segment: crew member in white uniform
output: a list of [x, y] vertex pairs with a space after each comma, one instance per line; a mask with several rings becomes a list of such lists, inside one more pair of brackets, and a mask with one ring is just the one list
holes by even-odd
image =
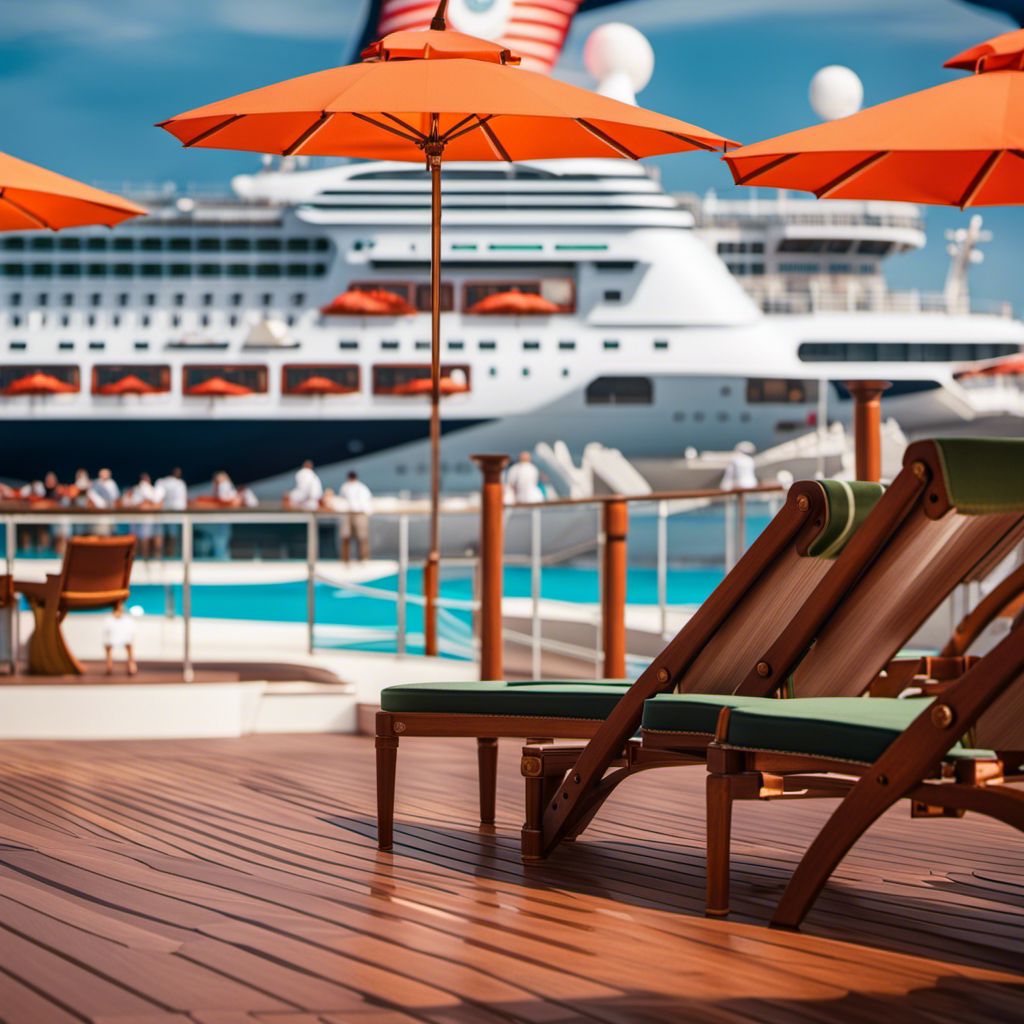
[[313, 511], [319, 508], [324, 492], [323, 486], [311, 460], [306, 460], [295, 474], [295, 487], [285, 495], [285, 502], [290, 508]]
[[726, 468], [719, 489], [730, 490], [758, 487], [758, 482], [755, 470], [755, 463], [752, 457], [757, 448], [749, 441], [742, 441], [736, 445], [730, 462]]
[[519, 461], [509, 468], [506, 478], [506, 484], [509, 491], [511, 500], [517, 503], [532, 503], [544, 501], [544, 495], [540, 485], [540, 472], [532, 461], [530, 453], [524, 450], [519, 457]]
[[[188, 492], [181, 468], [175, 466], [170, 475], [156, 480], [156, 487], [163, 492], [163, 508], [168, 511], [181, 512], [187, 510], [188, 498]], [[164, 525], [164, 554], [173, 558], [181, 535], [181, 524], [169, 523]]]
[[372, 512], [372, 494], [369, 488], [359, 479], [353, 470], [340, 489], [340, 495], [348, 509], [342, 516], [340, 523], [342, 558], [343, 562], [348, 563], [351, 536], [356, 536], [360, 561], [367, 561], [370, 557], [369, 534], [369, 518]]

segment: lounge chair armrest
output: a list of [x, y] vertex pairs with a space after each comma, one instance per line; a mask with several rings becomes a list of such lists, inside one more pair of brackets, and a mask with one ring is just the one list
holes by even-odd
[[13, 585], [14, 591], [23, 595], [27, 598], [42, 602], [58, 597], [60, 592], [60, 575], [49, 574], [44, 581], [24, 581], [14, 580]]

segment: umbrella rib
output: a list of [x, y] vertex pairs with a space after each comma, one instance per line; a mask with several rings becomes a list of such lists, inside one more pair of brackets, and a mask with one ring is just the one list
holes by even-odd
[[212, 127], [202, 132], [193, 138], [182, 144], [185, 149], [196, 145], [206, 140], [211, 136], [246, 116], [241, 114], [236, 114], [228, 117], [223, 121]]
[[290, 145], [281, 152], [283, 156], [292, 156], [311, 139], [334, 117], [334, 112], [321, 112], [320, 118], [309, 127]]
[[0, 199], [15, 209], [25, 217], [46, 229], [54, 230], [52, 225], [28, 209], [6, 195], [6, 189], [0, 189]]
[[689, 136], [679, 133], [668, 131], [663, 132], [671, 137], [685, 142], [691, 145], [695, 148], [707, 151], [713, 151], [718, 150], [716, 146], [709, 145]]
[[964, 193], [957, 204], [962, 210], [971, 205], [987, 181], [1001, 157], [1005, 154], [1006, 150], [996, 150], [988, 156]]
[[744, 175], [736, 176], [736, 168], [733, 162], [734, 158], [725, 157], [726, 161], [734, 173], [734, 181], [736, 185], [744, 185], [756, 178], [795, 158], [798, 154], [793, 153], [780, 156], [757, 168]]
[[639, 160], [638, 156], [601, 129], [586, 120], [582, 118], [575, 118], [574, 120], [597, 138], [613, 149], [621, 156], [634, 160]]
[[889, 151], [881, 151], [873, 154], [847, 170], [828, 183], [819, 190], [813, 190], [817, 198], [829, 198], [831, 194], [844, 185], [856, 179], [873, 166], [889, 155]]
[[480, 128], [488, 121], [492, 119], [495, 115], [489, 115], [481, 118], [480, 115], [475, 114], [471, 117], [477, 118], [477, 122], [457, 132], [447, 134], [441, 141], [447, 144], [455, 139], [467, 134]]
[[448, 142], [454, 135], [454, 133], [473, 120], [478, 115], [470, 114], [458, 122], [440, 137], [440, 142]]
[[396, 116], [385, 111], [381, 111], [382, 115], [392, 121], [409, 131], [423, 141], [427, 141], [428, 137], [417, 129]]
[[418, 145], [423, 141], [422, 137], [413, 136], [399, 130], [383, 123], [373, 118], [358, 112], [352, 112], [352, 116], [375, 126], [380, 129], [391, 133]]
[[505, 148], [499, 140], [491, 127], [487, 122], [487, 120], [479, 119], [479, 126], [498, 155], [506, 162], [512, 163], [512, 159]]

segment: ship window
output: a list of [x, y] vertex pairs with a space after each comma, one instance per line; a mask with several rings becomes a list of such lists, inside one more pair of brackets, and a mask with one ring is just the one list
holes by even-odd
[[11, 318], [11, 322], [12, 326], [17, 327], [21, 326], [22, 322], [22, 318], [19, 314], [14, 314]]
[[825, 249], [826, 253], [845, 253], [849, 252], [852, 246], [852, 240], [836, 239], [831, 239], [826, 242]]
[[204, 237], [198, 239], [196, 245], [196, 249], [201, 252], [221, 252], [221, 239], [212, 237]]
[[114, 314], [111, 318], [111, 322], [114, 327], [120, 326], [121, 322], [121, 318], [119, 314]]
[[[540, 280], [468, 282], [464, 287], [463, 312], [470, 314], [526, 315], [547, 314], [554, 312], [574, 312], [576, 305], [574, 282], [569, 278], [549, 278]], [[524, 300], [515, 298], [517, 294], [538, 296], [542, 301], [534, 310], [524, 305]], [[505, 304], [495, 297], [505, 295], [509, 298]]]
[[181, 316], [177, 314], [171, 315], [170, 322], [172, 327], [179, 327], [181, 324]]
[[862, 264], [859, 268], [860, 274], [865, 275], [871, 275], [876, 273], [876, 269], [875, 265], [871, 264]]
[[396, 340], [385, 340], [381, 342], [381, 350], [397, 350], [399, 347], [399, 342]]
[[200, 318], [200, 325], [204, 327], [208, 327], [210, 323], [210, 318], [208, 314], [203, 314]]
[[830, 264], [827, 271], [831, 274], [849, 274], [853, 272], [853, 268], [852, 264], [846, 263], [841, 263], [837, 264]]
[[555, 244], [555, 251], [571, 251], [575, 250], [586, 251], [605, 251], [609, 248], [607, 244]]
[[87, 326], [92, 327], [96, 325], [96, 314], [89, 314], [86, 319]]
[[489, 369], [489, 375], [493, 377], [493, 376], [497, 376], [497, 367], [493, 366], [492, 365]]
[[360, 388], [360, 366], [352, 364], [340, 364], [334, 365], [321, 363], [313, 365], [288, 364], [282, 367], [282, 393], [288, 395], [298, 395], [315, 397], [327, 394], [356, 393]]
[[749, 412], [745, 411], [740, 414], [740, 421], [746, 423], [751, 421], [751, 416]]
[[448, 350], [463, 350], [465, 347], [464, 341], [448, 341]]
[[150, 346], [148, 341], [134, 341], [134, 348], [137, 350], [148, 350]]
[[763, 242], [753, 242], [750, 246], [750, 252], [754, 254], [760, 254], [764, 253], [765, 249]]
[[58, 343], [58, 348], [61, 350], [69, 351], [74, 349], [74, 342], [65, 340]]
[[40, 251], [48, 251], [54, 249], [54, 238], [45, 236], [38, 236], [32, 238], [30, 242], [30, 247], [35, 250]]
[[431, 343], [427, 341], [420, 340], [415, 342], [415, 349], [420, 350], [431, 350]]
[[90, 251], [106, 251], [107, 247], [107, 239], [100, 237], [89, 237], [86, 241], [86, 249]]
[[663, 339], [657, 339], [653, 342], [655, 350], [667, 350], [669, 346], [668, 341]]
[[309, 276], [309, 267], [305, 264], [289, 264], [286, 268], [286, 274], [290, 277], [305, 277]]
[[756, 379], [752, 378], [747, 380], [746, 397], [748, 404], [773, 403], [812, 403], [818, 400], [818, 382], [784, 379], [760, 378]]
[[807, 342], [800, 345], [798, 352], [799, 358], [806, 362], [837, 361], [851, 361], [874, 362], [880, 361], [911, 362], [933, 361], [938, 362], [980, 360], [1018, 354], [1020, 347], [1010, 344], [976, 343], [941, 343], [919, 344], [887, 343], [839, 343]]
[[288, 252], [308, 252], [310, 248], [310, 241], [306, 238], [289, 238], [286, 244]]
[[726, 265], [728, 269], [733, 275], [740, 276], [744, 276], [747, 274], [748, 266], [744, 263], [735, 263], [731, 262]]
[[[399, 396], [429, 394], [429, 385], [431, 373], [430, 364], [379, 364], [373, 366], [373, 394]], [[447, 378], [453, 390], [469, 391], [471, 376], [470, 366], [464, 364], [441, 364], [442, 388]]]
[[53, 270], [52, 264], [35, 263], [31, 265], [30, 270], [31, 275], [35, 277], [47, 277], [52, 276]]
[[338, 344], [339, 349], [346, 350], [354, 350], [359, 348], [359, 342], [355, 340], [341, 340]]
[[118, 298], [118, 305], [121, 307], [127, 307], [130, 302], [130, 297], [129, 293], [119, 293]]
[[40, 293], [37, 297], [37, 305], [44, 307], [48, 305], [48, 293]]
[[313, 264], [311, 269], [313, 276], [323, 277], [327, 271], [327, 265], [322, 263]]
[[635, 265], [635, 261], [597, 261], [594, 265], [597, 270], [601, 272], [615, 272], [632, 271]]
[[24, 274], [24, 268], [23, 264], [17, 263], [7, 263], [3, 265], [3, 272], [5, 276], [12, 277], [22, 277]]
[[191, 264], [185, 263], [174, 263], [169, 266], [170, 276], [179, 278], [186, 277], [191, 277], [192, 273], [192, 268]]
[[281, 266], [277, 264], [262, 263], [256, 265], [256, 276], [265, 278], [270, 277], [281, 277]]
[[568, 351], [575, 350], [576, 346], [576, 342], [573, 340], [560, 340], [558, 344], [559, 350], [564, 350]]
[[66, 313], [60, 317], [60, 324], [63, 328], [69, 326], [70, 322], [70, 318]]
[[206, 364], [186, 366], [182, 369], [183, 392], [187, 395], [192, 393], [194, 389], [215, 378], [225, 381], [230, 385], [238, 385], [254, 393], [266, 393], [268, 372], [265, 365], [214, 365]]
[[177, 293], [173, 295], [173, 302], [174, 306], [179, 307], [183, 306], [185, 302], [185, 295], [182, 293]]
[[482, 340], [478, 342], [478, 348], [481, 350], [496, 350], [496, 342], [492, 340]]
[[604, 301], [611, 302], [619, 302], [622, 298], [622, 294], [620, 290], [604, 290]]
[[521, 373], [522, 371], [522, 376], [526, 377], [530, 375], [530, 371], [529, 367], [523, 367]]
[[540, 350], [540, 341], [523, 341], [523, 350]]
[[887, 255], [893, 244], [887, 241], [867, 240], [863, 240], [858, 243], [856, 251], [860, 254], [868, 254], [882, 256]]
[[[80, 386], [80, 379], [79, 368], [74, 365], [27, 365], [13, 366], [9, 365], [0, 367], [0, 391], [4, 391], [18, 380], [32, 375], [36, 373], [41, 373], [55, 378], [59, 381], [72, 387], [77, 391]], [[25, 342], [12, 342], [11, 347], [18, 345], [25, 347]]]
[[783, 240], [779, 243], [777, 251], [789, 253], [818, 253], [823, 251], [827, 242], [821, 239], [789, 238]]
[[230, 297], [230, 303], [233, 307], [237, 307], [242, 304], [243, 298], [242, 294], [238, 293], [233, 293]]
[[728, 413], [723, 411], [719, 411], [716, 415], [716, 419], [720, 422], [724, 422], [728, 421], [729, 417]]
[[131, 264], [125, 263], [113, 264], [113, 273], [115, 277], [124, 278], [131, 278], [134, 274], [134, 266]]
[[262, 293], [260, 299], [261, 299], [261, 303], [264, 307], [268, 307], [273, 305], [273, 297], [272, 293]]
[[140, 240], [139, 247], [143, 251], [151, 252], [156, 251], [162, 251], [163, 246], [161, 237], [145, 237]]
[[227, 274], [231, 277], [248, 277], [250, 272], [250, 268], [248, 264], [241, 264], [233, 263], [227, 265]]
[[9, 304], [15, 307], [20, 306], [22, 301], [22, 293], [11, 293], [9, 296]]
[[249, 238], [237, 238], [228, 238], [226, 241], [226, 249], [230, 252], [248, 252], [251, 248], [251, 243]]
[[274, 238], [260, 238], [256, 240], [256, 250], [260, 252], [280, 252], [282, 247], [280, 239]]
[[111, 247], [115, 251], [133, 251], [135, 247], [135, 242], [134, 238], [128, 237], [116, 237], [112, 239]]
[[755, 276], [762, 276], [765, 272], [765, 263], [751, 263], [750, 270], [751, 274]]
[[144, 302], [147, 307], [152, 307], [156, 305], [156, 295], [153, 293], [147, 293], [144, 298]]
[[204, 293], [201, 297], [201, 302], [204, 307], [209, 307], [213, 305], [214, 297], [212, 293]]
[[190, 252], [192, 248], [192, 242], [190, 238], [180, 237], [177, 237], [168, 239], [168, 250], [174, 252]]
[[140, 265], [140, 272], [142, 277], [161, 277], [163, 272], [163, 268], [161, 264], [145, 263]]
[[61, 305], [65, 307], [69, 307], [73, 306], [74, 302], [74, 293], [63, 293], [61, 296]]
[[305, 305], [306, 301], [306, 294], [301, 292], [295, 293], [291, 296], [291, 301], [293, 306], [298, 307]]
[[329, 250], [329, 243], [327, 239], [321, 238], [314, 239], [313, 246], [314, 250], [318, 252], [324, 252]]
[[701, 411], [695, 412], [693, 417], [695, 422], [703, 422], [705, 418], [705, 414]]
[[62, 277], [78, 277], [81, 273], [81, 266], [78, 264], [60, 264], [57, 268], [58, 275]]
[[[66, 251], [77, 251], [81, 249], [81, 238], [73, 237], [62, 237], [58, 239], [58, 249]], [[18, 241], [14, 239], [10, 241]]]
[[589, 384], [585, 393], [586, 404], [653, 404], [653, 383], [650, 378], [637, 376], [625, 377], [609, 377], [598, 378]]
[[820, 269], [819, 265], [815, 263], [779, 263], [779, 269], [780, 273], [787, 274], [802, 274], [811, 275], [819, 273]]
[[201, 277], [217, 277], [221, 276], [222, 268], [220, 264], [210, 263], [200, 263], [197, 267], [197, 274]]
[[561, 376], [565, 377], [569, 376], [569, 369], [567, 368], [563, 368], [561, 372]]
[[[25, 238], [18, 236], [14, 237], [9, 237], [3, 240], [3, 248], [10, 250], [23, 250], [25, 247]], [[65, 241], [63, 238], [61, 241]]]
[[685, 412], [681, 411], [675, 411], [672, 415], [673, 422], [681, 422], [685, 421], [686, 416]]
[[151, 323], [151, 316], [148, 314], [143, 314], [140, 319], [141, 326], [145, 327], [149, 327]]
[[23, 341], [11, 341], [9, 344], [9, 348], [12, 350], [25, 350], [27, 347], [27, 343]]
[[232, 327], [237, 327], [239, 319], [237, 315], [232, 314], [229, 318], [229, 325]]
[[[427, 312], [432, 311], [431, 294], [431, 286], [427, 284], [417, 284], [415, 290], [415, 304], [418, 311]], [[451, 312], [454, 308], [454, 293], [453, 286], [449, 283], [441, 282], [439, 294], [439, 307], [441, 312]]]
[[[171, 367], [167, 365], [137, 364], [103, 364], [93, 367], [91, 393], [101, 395], [122, 393], [118, 386], [125, 378], [133, 377], [150, 389], [157, 392], [169, 392], [171, 388]], [[136, 342], [135, 347], [149, 347], [147, 342]]]
[[619, 340], [606, 339], [603, 343], [603, 348], [606, 350], [615, 350], [619, 349], [620, 345]]
[[107, 274], [107, 265], [99, 263], [91, 263], [86, 266], [86, 272], [89, 277], [105, 277]]

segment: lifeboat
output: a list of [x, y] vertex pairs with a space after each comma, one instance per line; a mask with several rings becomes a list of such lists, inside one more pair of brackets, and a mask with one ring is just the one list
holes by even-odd
[[242, 396], [254, 394], [253, 390], [243, 385], [228, 380], [219, 376], [215, 376], [186, 389], [185, 394], [192, 396], [219, 397], [229, 397]]
[[397, 316], [415, 314], [416, 310], [402, 296], [384, 289], [364, 290], [355, 289], [347, 291], [337, 296], [327, 305], [321, 308], [321, 313], [326, 316], [335, 315], [386, 315]]
[[78, 391], [77, 386], [62, 381], [52, 375], [41, 372], [34, 372], [13, 382], [3, 389], [2, 394], [9, 396], [34, 396], [73, 393]]
[[507, 291], [499, 292], [485, 297], [466, 309], [467, 314], [511, 314], [515, 315], [530, 314], [547, 314], [563, 312], [561, 307], [537, 294], [520, 291], [514, 288]]

